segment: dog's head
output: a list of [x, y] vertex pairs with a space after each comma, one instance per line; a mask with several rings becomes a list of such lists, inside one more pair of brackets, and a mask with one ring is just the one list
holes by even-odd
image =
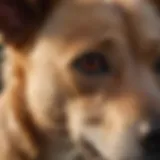
[[154, 156], [160, 149], [160, 144], [159, 140], [160, 136], [160, 116], [159, 118], [160, 106], [159, 79], [160, 69], [159, 50], [158, 46], [160, 41], [159, 26], [154, 9], [146, 2], [141, 1], [99, 0], [61, 0], [57, 1], [51, 0], [20, 0], [14, 1], [8, 0], [0, 0], [0, 28], [4, 36], [6, 47], [5, 86], [4, 92], [10, 96], [14, 102], [9, 101], [10, 105], [18, 105], [15, 110], [25, 111], [22, 105], [33, 117], [32, 121], [45, 133], [54, 136], [53, 131], [66, 127], [73, 141], [82, 149], [89, 159], [93, 159], [97, 156], [106, 160], [137, 160], [145, 156]]

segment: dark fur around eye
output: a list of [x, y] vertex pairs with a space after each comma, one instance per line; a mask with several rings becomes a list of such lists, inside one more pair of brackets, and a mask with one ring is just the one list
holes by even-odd
[[83, 54], [80, 58], [76, 59], [73, 63], [74, 68], [83, 74], [87, 75], [91, 76], [90, 75], [94, 76], [106, 74], [106, 73], [110, 72], [110, 67], [107, 61], [105, 56], [101, 53], [97, 52], [91, 52]]

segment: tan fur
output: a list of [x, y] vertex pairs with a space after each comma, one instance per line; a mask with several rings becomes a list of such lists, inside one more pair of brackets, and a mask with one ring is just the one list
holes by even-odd
[[[160, 41], [160, 30], [157, 15], [151, 5], [144, 1], [132, 1], [132, 5], [128, 5], [131, 1], [128, 0], [127, 5], [122, 1], [87, 0], [83, 1], [79, 0], [63, 0], [58, 4], [53, 6], [52, 12], [46, 17], [43, 25], [41, 25], [30, 42], [19, 47], [12, 42], [6, 44], [6, 59], [4, 67], [4, 85], [3, 99], [0, 114], [0, 159], [5, 160], [69, 160], [74, 159], [79, 152], [75, 146], [80, 146], [82, 140], [89, 142], [94, 149], [99, 153], [100, 157], [106, 160], [138, 160], [143, 154], [143, 150], [140, 144], [140, 138], [145, 137], [152, 124], [149, 122], [159, 115], [160, 99], [159, 94], [157, 75], [152, 68], [159, 54], [158, 50], [155, 49], [158, 45]], [[78, 72], [71, 65], [75, 58], [82, 55], [86, 50], [97, 50], [104, 53], [110, 65], [114, 72], [110, 75], [104, 75], [101, 77], [89, 78]], [[87, 151], [86, 156], [88, 160], [96, 158]]]

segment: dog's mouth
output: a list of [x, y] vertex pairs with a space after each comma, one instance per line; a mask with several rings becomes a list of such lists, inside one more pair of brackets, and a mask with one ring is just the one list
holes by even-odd
[[81, 139], [81, 150], [84, 156], [85, 160], [108, 160], [106, 158], [104, 159], [98, 150], [88, 141], [84, 139]]
[[[79, 158], [77, 159], [76, 157], [76, 160], [109, 160], [110, 159], [105, 157], [105, 159], [98, 150], [88, 141], [84, 139], [82, 139], [81, 142], [81, 146], [80, 148], [83, 156], [79, 156]], [[149, 153], [145, 153], [141, 158], [139, 157], [132, 157], [124, 159], [126, 160], [160, 160], [160, 152], [159, 152], [155, 154], [151, 153], [153, 154]]]

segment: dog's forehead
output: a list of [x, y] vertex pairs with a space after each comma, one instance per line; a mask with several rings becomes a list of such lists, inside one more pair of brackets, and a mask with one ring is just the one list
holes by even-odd
[[118, 33], [122, 32], [122, 18], [119, 14], [117, 8], [113, 5], [104, 1], [90, 0], [83, 3], [83, 0], [82, 2], [78, 0], [74, 0], [66, 3], [62, 3], [62, 4], [56, 11], [54, 10], [52, 14], [49, 17], [47, 25], [45, 26], [44, 33], [48, 36], [60, 36], [72, 38], [75, 37], [75, 39], [79, 37], [85, 37], [96, 38], [99, 36], [103, 36], [109, 32]]
[[[51, 11], [41, 33], [42, 39], [47, 38], [52, 50], [53, 50], [53, 47], [58, 48], [60, 44], [63, 44], [70, 48], [73, 46], [77, 49], [77, 44], [83, 43], [82, 45], [86, 43], [90, 43], [95, 44], [101, 42], [105, 38], [109, 38], [112, 40], [118, 40], [117, 43], [121, 44], [128, 48], [131, 47], [139, 47], [142, 43], [142, 47], [147, 46], [145, 47], [150, 49], [150, 44], [151, 46], [153, 41], [159, 37], [157, 33], [157, 26], [156, 28], [157, 23], [155, 23], [156, 19], [153, 14], [154, 19], [150, 13], [150, 8], [142, 7], [137, 8], [135, 14], [134, 9], [132, 13], [123, 12], [123, 6], [122, 8], [118, 5], [117, 1], [121, 0], [76, 0], [66, 1], [64, 0]], [[66, 54], [68, 50], [63, 46]], [[83, 49], [88, 49], [83, 46], [82, 50]], [[145, 54], [150, 52], [145, 51], [144, 57]], [[139, 43], [138, 46], [134, 44]], [[133, 37], [134, 41], [131, 40]], [[137, 52], [137, 49], [134, 51]], [[58, 46], [57, 42], [58, 40]]]

